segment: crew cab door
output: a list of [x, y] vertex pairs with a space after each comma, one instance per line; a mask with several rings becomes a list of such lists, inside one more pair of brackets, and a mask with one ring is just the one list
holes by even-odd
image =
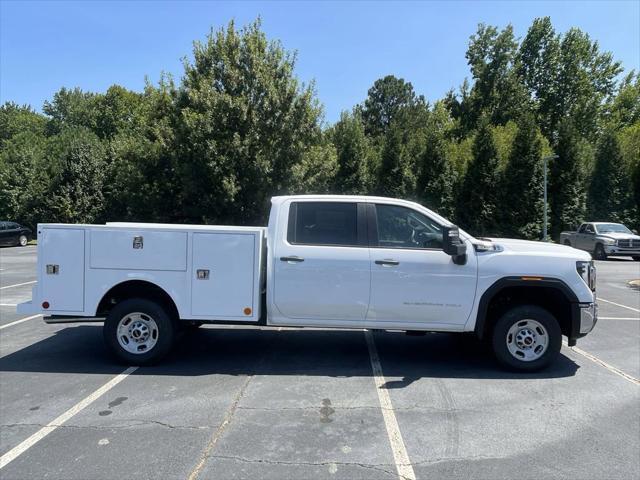
[[586, 223], [581, 225], [577, 235], [576, 248], [588, 251], [593, 251], [595, 247], [595, 237], [596, 235], [594, 225]]
[[369, 302], [370, 280], [370, 264], [366, 233], [365, 205], [347, 201], [337, 201], [294, 200], [282, 205], [277, 229], [278, 237], [270, 248], [275, 249], [272, 259], [273, 267], [273, 302], [275, 310], [270, 311], [270, 322], [274, 324], [332, 325], [341, 326], [349, 325], [360, 326], [364, 320]]
[[475, 298], [477, 275], [477, 262], [472, 245], [468, 244], [466, 264], [462, 265], [455, 264], [451, 256], [442, 251], [442, 226], [421, 212], [404, 206], [381, 204], [369, 204], [368, 211], [371, 265], [371, 297], [366, 323], [380, 324], [380, 328], [396, 326], [400, 328], [442, 326], [448, 328], [452, 325], [464, 326], [471, 312]]

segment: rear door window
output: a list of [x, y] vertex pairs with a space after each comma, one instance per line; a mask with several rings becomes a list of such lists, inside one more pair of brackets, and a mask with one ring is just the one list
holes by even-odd
[[358, 237], [358, 212], [357, 203], [347, 202], [295, 202], [291, 204], [289, 215], [289, 222], [287, 234], [287, 241], [292, 244], [301, 245], [310, 245], [359, 246]]

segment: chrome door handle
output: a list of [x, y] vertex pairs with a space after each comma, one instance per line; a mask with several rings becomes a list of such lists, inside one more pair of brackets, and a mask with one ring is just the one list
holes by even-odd
[[384, 259], [380, 260], [376, 260], [375, 263], [375, 264], [385, 266], [394, 266], [399, 265], [400, 262], [396, 260], [390, 259]]
[[303, 260], [305, 259], [297, 256], [283, 256], [285, 257], [280, 257], [280, 260], [284, 262], [297, 262], [297, 263], [305, 261]]

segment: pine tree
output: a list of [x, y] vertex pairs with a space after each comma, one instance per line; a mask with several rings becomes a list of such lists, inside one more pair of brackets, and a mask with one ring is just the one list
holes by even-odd
[[414, 163], [410, 155], [407, 154], [408, 132], [399, 125], [394, 122], [385, 135], [381, 158], [381, 163], [378, 181], [378, 192], [383, 195], [391, 197], [402, 198], [413, 196], [416, 180], [414, 170]]
[[454, 215], [455, 203], [455, 191], [457, 179], [457, 173], [447, 156], [446, 139], [432, 131], [427, 137], [427, 144], [421, 159], [419, 185], [419, 193], [426, 206], [444, 216], [450, 218]]
[[571, 120], [566, 118], [560, 126], [556, 151], [558, 158], [550, 164], [549, 175], [549, 199], [551, 210], [551, 238], [557, 238], [562, 230], [574, 227], [583, 221], [586, 208], [586, 192], [580, 146], [580, 137]]
[[363, 123], [360, 114], [351, 114], [343, 112], [340, 119], [333, 129], [331, 137], [337, 152], [338, 169], [335, 180], [335, 191], [346, 194], [365, 194], [369, 192], [371, 178], [370, 151], [369, 139], [366, 137]]
[[501, 205], [503, 209], [502, 226], [506, 235], [531, 239], [540, 238], [542, 231], [542, 223], [544, 207], [543, 200], [543, 181], [542, 144], [539, 131], [532, 116], [525, 113], [518, 121], [518, 132], [515, 138], [507, 166], [504, 172], [501, 191], [502, 197]]
[[635, 215], [633, 201], [633, 187], [628, 166], [625, 164], [615, 132], [609, 129], [603, 135], [598, 146], [595, 166], [589, 189], [589, 201], [588, 206], [589, 218], [595, 221], [612, 221], [630, 224], [635, 221]]
[[499, 178], [498, 165], [498, 156], [488, 119], [482, 118], [474, 143], [473, 154], [473, 159], [467, 170], [459, 197], [458, 212], [458, 218], [462, 227], [477, 235], [489, 235], [497, 233], [498, 197]]

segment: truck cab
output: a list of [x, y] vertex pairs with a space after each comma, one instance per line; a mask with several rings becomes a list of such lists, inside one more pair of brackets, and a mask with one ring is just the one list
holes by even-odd
[[596, 321], [595, 290], [595, 268], [589, 254], [562, 245], [506, 239], [476, 239], [436, 213], [416, 203], [400, 199], [360, 196], [305, 195], [273, 197], [268, 227], [246, 227], [111, 223], [104, 225], [69, 225], [39, 224], [38, 266], [39, 278], [32, 301], [19, 306], [19, 311], [44, 314], [46, 322], [103, 321], [105, 341], [117, 358], [130, 364], [155, 364], [171, 347], [177, 329], [209, 323], [252, 324], [264, 326], [366, 329], [415, 332], [467, 332], [490, 342], [500, 363], [514, 369], [530, 371], [548, 366], [559, 353], [562, 334], [571, 346], [594, 327]]

